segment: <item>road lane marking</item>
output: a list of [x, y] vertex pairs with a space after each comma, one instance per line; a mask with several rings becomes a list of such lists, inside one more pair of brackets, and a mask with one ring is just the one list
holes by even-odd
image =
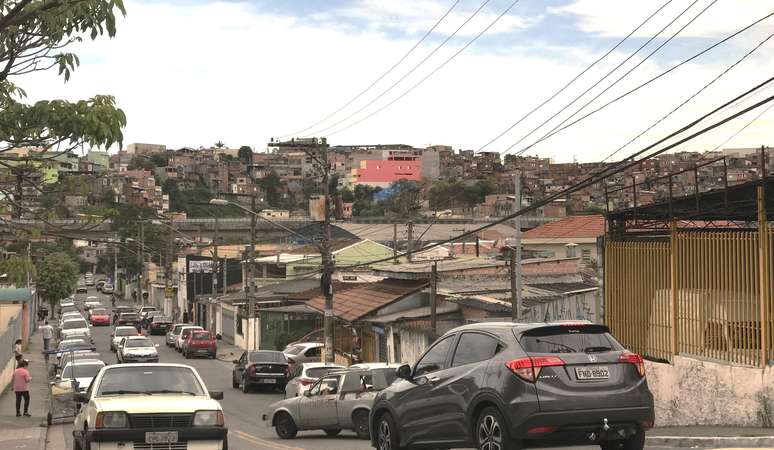
[[303, 448], [287, 446], [282, 444], [271, 442], [242, 431], [238, 430], [229, 430], [233, 433], [238, 437], [249, 442], [256, 444], [261, 445], [277, 450], [304, 450]]

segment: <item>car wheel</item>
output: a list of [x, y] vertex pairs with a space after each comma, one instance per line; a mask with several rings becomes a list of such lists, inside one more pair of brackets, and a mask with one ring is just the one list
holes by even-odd
[[510, 438], [506, 423], [503, 418], [498, 409], [491, 407], [487, 407], [480, 413], [476, 424], [475, 433], [475, 442], [477, 450], [514, 450], [520, 447]]
[[629, 438], [624, 440], [608, 442], [600, 445], [602, 450], [643, 450], [645, 446], [645, 434], [641, 429], [637, 434]]
[[324, 433], [325, 432], [327, 436], [335, 436], [339, 434], [342, 430], [340, 429], [324, 429]]
[[51, 413], [49, 412], [46, 417], [47, 421], [47, 425], [51, 426], [53, 422], [53, 417]]
[[249, 393], [249, 386], [245, 380], [243, 379], [241, 383], [241, 389], [243, 393]]
[[191, 357], [190, 352], [185, 350], [184, 355], [186, 359], [190, 359]]
[[232, 372], [232, 387], [236, 389], [238, 389], [240, 386], [238, 382], [237, 383], [236, 378]]
[[275, 419], [275, 430], [278, 436], [282, 439], [290, 439], [294, 438], [297, 434], [297, 427], [292, 418], [289, 414], [283, 412], [278, 415]]
[[73, 442], [73, 449], [76, 450], [82, 450], [81, 441], [80, 443], [79, 439], [74, 437]]
[[354, 430], [358, 438], [363, 439], [370, 439], [369, 418], [369, 412], [363, 409], [354, 412], [353, 416], [353, 420]]
[[397, 430], [392, 417], [389, 413], [384, 413], [377, 422], [376, 429], [376, 442], [378, 450], [400, 450]]

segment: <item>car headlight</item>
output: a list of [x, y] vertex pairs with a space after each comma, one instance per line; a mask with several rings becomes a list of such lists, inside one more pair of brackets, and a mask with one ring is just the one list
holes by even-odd
[[129, 422], [127, 414], [124, 412], [101, 412], [97, 414], [96, 419], [95, 428], [128, 428]]
[[213, 410], [211, 411], [197, 411], [194, 416], [193, 423], [194, 426], [224, 426], [224, 417], [222, 411], [218, 410]]

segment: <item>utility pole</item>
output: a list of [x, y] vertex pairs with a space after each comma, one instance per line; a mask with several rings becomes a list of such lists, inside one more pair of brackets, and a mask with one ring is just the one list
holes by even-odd
[[217, 293], [218, 284], [218, 280], [217, 271], [219, 263], [218, 256], [218, 243], [219, 221], [217, 214], [215, 217], [214, 242], [213, 262], [212, 267], [212, 296], [214, 297]]
[[436, 303], [437, 299], [437, 261], [433, 261], [431, 272], [431, 278], [430, 280], [431, 284], [430, 307], [430, 314], [431, 330], [432, 334], [431, 338], [434, 340], [437, 336], [437, 307]]
[[117, 284], [118, 278], [117, 274], [118, 272], [118, 246], [114, 244], [113, 249], [113, 258], [114, 262], [113, 267], [113, 278], [112, 282], [114, 291], [113, 296], [115, 296], [115, 292], [117, 292], [118, 288], [118, 282]]
[[[255, 213], [251, 214], [250, 231], [249, 262], [247, 274], [248, 278], [248, 290], [247, 294], [248, 310], [248, 325], [247, 350], [255, 349], [255, 332], [254, 328], [255, 306], [255, 283], [254, 276], [255, 254], [255, 242], [256, 224], [257, 218]], [[251, 198], [251, 211], [255, 212], [257, 207], [256, 202], [256, 195], [254, 189]], [[254, 186], [254, 176], [251, 168], [249, 170], [251, 182]]]
[[[167, 313], [171, 316], [175, 308], [172, 305], [172, 265], [174, 256], [173, 247], [174, 240], [171, 233], [167, 241], [167, 250], [165, 270], [165, 303], [164, 307], [165, 313]], [[167, 311], [167, 303], [170, 309], [171, 310]]]
[[144, 299], [142, 295], [142, 277], [144, 270], [144, 255], [143, 251], [144, 243], [144, 220], [141, 216], [139, 223], [138, 257], [139, 268], [137, 278], [137, 301], [141, 302], [144, 306]]
[[332, 286], [333, 264], [331, 252], [331, 240], [329, 176], [328, 151], [328, 144], [324, 138], [319, 146], [322, 166], [322, 185], [324, 204], [324, 213], [323, 236], [321, 252], [322, 262], [321, 290], [325, 298], [324, 318], [325, 362], [333, 363], [335, 361], [333, 295]]
[[393, 224], [394, 227], [393, 232], [393, 264], [398, 264], [397, 253], [398, 252], [397, 245], [398, 247], [397, 238], [397, 224], [395, 221]]
[[[511, 265], [510, 269], [511, 283], [512, 315], [513, 322], [521, 321], [522, 299], [522, 284], [521, 261], [521, 224], [520, 216], [517, 215], [514, 219], [515, 227], [515, 242], [512, 249], [511, 256]], [[515, 172], [515, 214], [521, 210], [521, 171], [517, 169]]]
[[412, 220], [407, 223], [407, 256], [409, 263], [413, 262], [413, 255], [412, 251], [413, 249], [413, 230], [414, 224]]

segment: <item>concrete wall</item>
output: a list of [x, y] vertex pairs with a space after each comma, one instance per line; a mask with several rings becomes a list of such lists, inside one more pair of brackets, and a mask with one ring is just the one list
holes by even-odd
[[[420, 357], [427, 348], [429, 344], [429, 340], [426, 334], [421, 332], [406, 329], [402, 329], [392, 326], [388, 326], [386, 330], [388, 362], [393, 363], [407, 363], [412, 365], [416, 363]], [[400, 334], [400, 359], [395, 353], [395, 343], [394, 338], [396, 334]]]
[[4, 392], [7, 387], [9, 386], [15, 365], [13, 347], [15, 340], [22, 337], [22, 304], [2, 304], [0, 307], [0, 392]]
[[735, 366], [708, 361], [676, 356], [673, 365], [657, 363], [646, 362], [648, 383], [655, 397], [657, 426], [675, 426], [708, 425], [755, 427], [774, 427], [774, 369], [771, 365], [765, 369]]

